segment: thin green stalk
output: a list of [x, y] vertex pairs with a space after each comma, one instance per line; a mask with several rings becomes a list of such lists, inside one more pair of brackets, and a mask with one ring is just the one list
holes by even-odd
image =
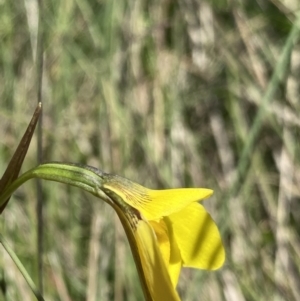
[[[42, 184], [40, 180], [37, 180], [37, 205], [36, 209], [37, 219], [37, 255], [38, 269], [39, 289], [43, 294], [43, 235], [44, 231], [43, 212], [43, 203]], [[36, 70], [37, 80], [37, 99], [38, 103], [42, 103], [42, 89], [43, 67], [43, 51], [44, 53], [43, 44], [43, 0], [38, 0], [38, 30], [37, 41], [36, 62], [37, 72]], [[42, 164], [42, 112], [40, 118], [38, 125], [37, 142], [37, 160], [38, 164]]]
[[228, 198], [235, 196], [238, 192], [241, 186], [242, 181], [241, 180], [245, 174], [247, 170], [251, 160], [250, 154], [252, 153], [256, 140], [261, 128], [265, 116], [266, 108], [271, 102], [274, 98], [275, 93], [278, 86], [284, 79], [289, 69], [289, 65], [290, 59], [294, 44], [296, 43], [299, 38], [300, 34], [300, 14], [298, 12], [296, 20], [288, 37], [285, 44], [271, 79], [269, 83], [266, 91], [262, 99], [261, 104], [255, 118], [251, 129], [249, 133], [239, 161], [238, 167], [238, 171], [236, 179], [229, 193]]
[[35, 285], [33, 281], [27, 272], [25, 268], [17, 256], [4, 239], [0, 233], [0, 242], [3, 246], [4, 248], [10, 256], [20, 271], [36, 297], [38, 301], [45, 301], [41, 293]]

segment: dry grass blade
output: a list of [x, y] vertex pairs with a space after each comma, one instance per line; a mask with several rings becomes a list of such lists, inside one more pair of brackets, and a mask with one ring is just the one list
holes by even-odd
[[[39, 103], [28, 126], [28, 127], [9, 163], [0, 181], [0, 193], [10, 184], [17, 178], [19, 173], [25, 157], [37, 123], [42, 109], [41, 103]], [[6, 206], [9, 200], [9, 197], [5, 202], [5, 203], [0, 206], [0, 214], [2, 213]]]

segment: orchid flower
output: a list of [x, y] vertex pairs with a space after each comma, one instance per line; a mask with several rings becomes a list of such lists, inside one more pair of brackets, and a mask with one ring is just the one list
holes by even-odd
[[19, 172], [30, 143], [35, 127], [41, 111], [41, 104], [39, 104], [25, 133], [4, 174], [0, 180], [0, 215], [4, 209], [11, 195], [18, 187], [31, 178], [39, 178], [73, 185], [89, 192], [111, 205], [119, 216], [127, 236], [133, 255], [141, 282], [146, 301], [173, 301], [180, 300], [176, 288], [181, 268], [186, 267], [214, 270], [222, 266], [225, 259], [225, 253], [217, 226], [202, 205], [197, 202], [210, 196], [213, 191], [209, 189], [191, 188], [160, 190], [151, 190], [120, 176], [105, 173], [93, 167], [75, 164], [57, 163], [50, 163], [42, 164], [18, 177]]
[[212, 194], [212, 190], [191, 188], [160, 190], [151, 190], [120, 176], [105, 173], [93, 167], [80, 165], [61, 163], [45, 163], [27, 172], [14, 181], [0, 197], [0, 207], [2, 201], [7, 199], [14, 190], [26, 181], [32, 178], [40, 178], [68, 184], [84, 189], [111, 205], [118, 215], [126, 233], [133, 255], [141, 282], [146, 301], [167, 301], [180, 300], [176, 287], [181, 268], [186, 267], [214, 270], [222, 266], [225, 258], [225, 253], [217, 226], [202, 205], [197, 202], [208, 197]]

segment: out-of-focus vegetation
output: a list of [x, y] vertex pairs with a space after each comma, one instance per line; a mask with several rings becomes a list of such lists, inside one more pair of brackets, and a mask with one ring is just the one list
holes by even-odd
[[[300, 4], [299, 0], [228, 0], [200, 1], [194, 0], [130, 1], [44, 0], [44, 66], [43, 89], [44, 106], [43, 129], [44, 161], [65, 161], [89, 164], [108, 172], [117, 173], [151, 188], [182, 187], [210, 187], [216, 194], [205, 204], [220, 228], [227, 252], [227, 262], [221, 271], [210, 272], [185, 269], [181, 276], [178, 289], [183, 300], [243, 301], [247, 300], [300, 300], [300, 239], [300, 163], [300, 101], [300, 44], [295, 42], [288, 63], [278, 70], [284, 72], [278, 83], [271, 79], [296, 19]], [[61, 184], [43, 182], [45, 216], [44, 253], [44, 295], [46, 300], [129, 301], [144, 300], [131, 254], [122, 228], [112, 209], [98, 200], [78, 190]], [[1, 0], [0, 8], [0, 169], [3, 173], [36, 105], [35, 53], [37, 30], [37, 0], [16, 1]], [[15, 193], [1, 218], [1, 231], [24, 264], [33, 279], [37, 282], [36, 211], [36, 186], [32, 180]], [[0, 300], [33, 300], [33, 294], [5, 251], [0, 249], [1, 283], [6, 285], [6, 295], [0, 290]], [[32, 141], [23, 171], [36, 165], [36, 141]], [[262, 103], [270, 88], [275, 92], [264, 107]], [[249, 138], [253, 147], [245, 152]]]

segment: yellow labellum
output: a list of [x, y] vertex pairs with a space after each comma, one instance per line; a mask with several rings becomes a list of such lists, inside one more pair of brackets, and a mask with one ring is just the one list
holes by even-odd
[[217, 226], [202, 205], [194, 202], [179, 212], [173, 214], [168, 217], [170, 221], [173, 232], [171, 239], [176, 241], [179, 248], [182, 260], [184, 266], [202, 269], [214, 270], [220, 268], [223, 264], [225, 257], [225, 253]]
[[176, 287], [182, 265], [181, 254], [175, 239], [169, 239], [173, 236], [172, 232], [172, 228], [168, 227], [164, 219], [163, 219], [158, 222], [150, 221], [150, 223], [155, 232], [158, 242], [159, 247], [161, 252], [166, 266], [169, 272], [173, 286]]

